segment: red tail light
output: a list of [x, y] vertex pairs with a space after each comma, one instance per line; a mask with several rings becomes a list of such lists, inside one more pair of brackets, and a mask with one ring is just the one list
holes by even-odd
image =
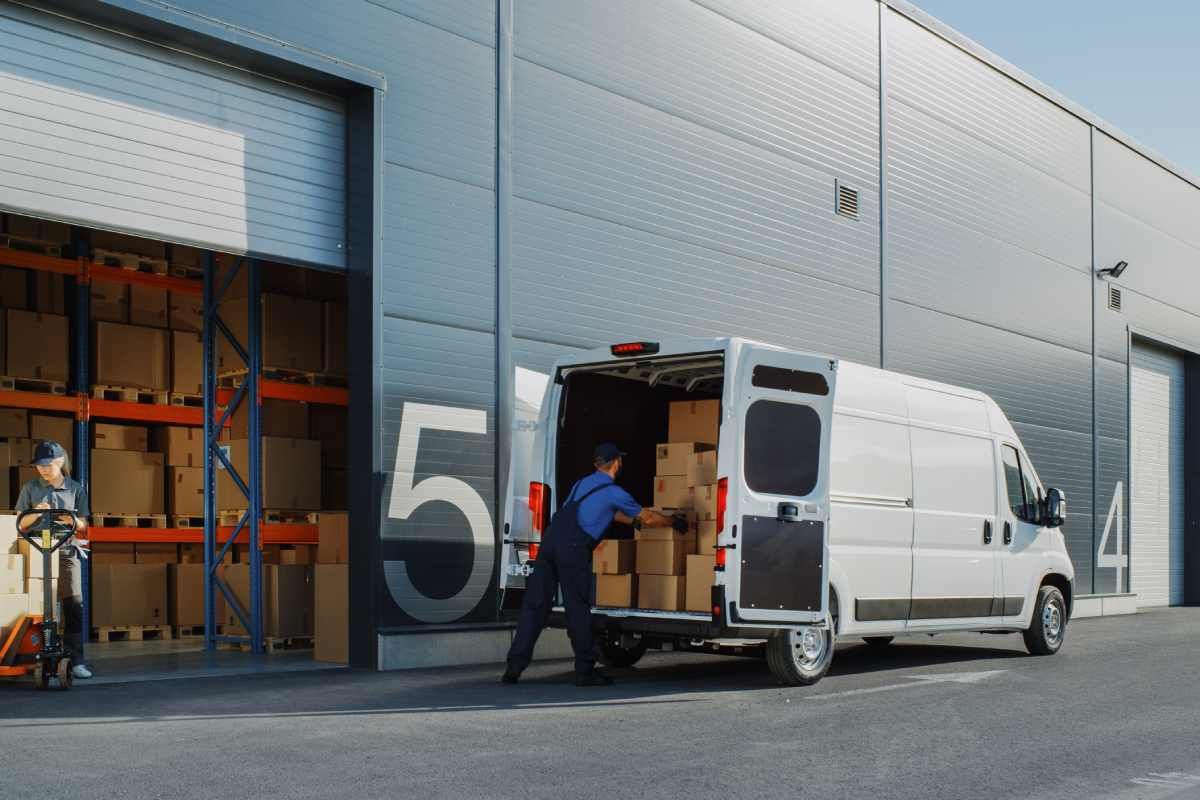
[[718, 547], [715, 552], [715, 562], [714, 571], [724, 571], [726, 567], [726, 556], [727, 550], [722, 547]]
[[716, 525], [718, 532], [723, 531], [725, 527], [725, 520], [728, 496], [728, 477], [718, 479], [717, 488], [717, 494]]
[[535, 561], [537, 558], [540, 551], [540, 544], [535, 542], [529, 544], [528, 555], [530, 561]]
[[549, 514], [550, 489], [548, 485], [538, 482], [529, 482], [528, 504], [531, 514], [533, 531], [540, 534], [545, 529]]

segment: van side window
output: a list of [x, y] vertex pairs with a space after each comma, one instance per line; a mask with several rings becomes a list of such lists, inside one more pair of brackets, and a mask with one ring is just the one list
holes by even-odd
[[827, 380], [823, 375], [806, 371], [794, 370], [760, 364], [754, 367], [752, 374], [752, 385], [756, 387], [824, 396], [828, 395], [829, 389]]
[[758, 493], [784, 495], [807, 496], [814, 488], [818, 479], [821, 433], [821, 423], [817, 412], [809, 406], [759, 399], [748, 408], [745, 420], [745, 480], [750, 489]]
[[1009, 504], [1014, 516], [1024, 521], [1036, 521], [1037, 497], [1030, 478], [1022, 469], [1020, 456], [1014, 448], [1005, 444], [1002, 448], [1002, 457]]

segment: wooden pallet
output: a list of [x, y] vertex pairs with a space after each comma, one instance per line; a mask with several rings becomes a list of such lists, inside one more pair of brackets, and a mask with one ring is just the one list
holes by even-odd
[[59, 243], [55, 243], [41, 240], [9, 235], [0, 235], [0, 247], [7, 249], [40, 254], [52, 257], [61, 258], [63, 245]]
[[168, 275], [168, 262], [164, 259], [158, 259], [137, 254], [94, 248], [92, 259], [97, 264], [112, 267], [117, 267], [128, 270], [160, 275]]
[[155, 626], [108, 626], [96, 627], [92, 628], [93, 640], [105, 643], [113, 641], [139, 641], [155, 639], [172, 640], [172, 630], [170, 626], [163, 625]]
[[203, 395], [171, 392], [169, 395], [169, 401], [171, 405], [185, 407], [195, 407], [199, 408], [203, 407], [204, 400]]
[[96, 384], [92, 386], [92, 396], [97, 399], [144, 404], [165, 405], [169, 403], [170, 392], [146, 389], [138, 387], [127, 387]]
[[204, 268], [185, 264], [179, 264], [172, 262], [170, 265], [170, 275], [187, 279], [202, 279], [204, 275]]
[[170, 524], [172, 528], [189, 529], [204, 528], [204, 516], [171, 515], [170, 520]]
[[14, 390], [45, 393], [60, 395], [66, 395], [66, 382], [11, 376], [0, 376], [0, 389], [10, 391]]
[[98, 527], [158, 528], [166, 528], [166, 522], [167, 518], [165, 514], [118, 514], [93, 512], [91, 525]]
[[[347, 386], [347, 379], [343, 376], [335, 376], [321, 372], [303, 371], [271, 367], [264, 367], [261, 374], [264, 379], [315, 386]], [[238, 388], [245, 382], [248, 372], [245, 367], [240, 369], [223, 371], [218, 374], [218, 383], [221, 387], [234, 389]]]
[[[304, 524], [318, 524], [319, 512], [286, 510], [264, 510], [261, 514], [261, 522], [268, 524], [285, 524], [289, 523]], [[246, 509], [227, 509], [218, 511], [218, 524], [222, 526], [236, 526], [246, 512]]]
[[[203, 638], [205, 634], [205, 625], [182, 626], [175, 626], [174, 631], [174, 635], [176, 639]], [[224, 625], [215, 625], [216, 635], [223, 635]]]
[[[299, 637], [264, 637], [265, 650], [268, 654], [288, 650], [304, 650], [313, 649], [313, 636], [303, 636]], [[247, 651], [251, 650], [249, 641], [243, 642], [221, 642], [217, 645], [220, 649]]]

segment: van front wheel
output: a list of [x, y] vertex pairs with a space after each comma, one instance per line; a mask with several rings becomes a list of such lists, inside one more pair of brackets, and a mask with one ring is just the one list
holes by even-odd
[[829, 668], [833, 655], [833, 637], [831, 628], [809, 627], [779, 631], [768, 640], [766, 651], [769, 668], [778, 682], [790, 686], [817, 684]]
[[1050, 585], [1043, 585], [1039, 591], [1030, 627], [1022, 633], [1028, 651], [1034, 655], [1052, 655], [1060, 649], [1064, 639], [1067, 622], [1066, 605], [1063, 595], [1057, 587]]

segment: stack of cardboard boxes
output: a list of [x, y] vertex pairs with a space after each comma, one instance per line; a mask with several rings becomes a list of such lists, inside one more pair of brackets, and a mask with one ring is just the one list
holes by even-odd
[[0, 509], [12, 509], [16, 502], [21, 486], [37, 474], [31, 462], [34, 449], [43, 440], [57, 441], [65, 447], [69, 457], [72, 451], [73, 433], [73, 421], [70, 417], [47, 414], [30, 414], [25, 409], [1, 408], [0, 413]]
[[348, 661], [349, 584], [348, 543], [348, 519], [345, 513], [322, 513], [319, 519], [319, 542], [317, 552], [317, 563], [314, 568], [315, 604], [314, 656], [316, 660], [343, 663]]
[[51, 596], [56, 598], [59, 570], [57, 554], [51, 556], [51, 574], [47, 580], [42, 554], [17, 535], [14, 514], [0, 515], [0, 643], [4, 642], [8, 632], [22, 614], [44, 614], [44, 591], [46, 580], [50, 582]]

